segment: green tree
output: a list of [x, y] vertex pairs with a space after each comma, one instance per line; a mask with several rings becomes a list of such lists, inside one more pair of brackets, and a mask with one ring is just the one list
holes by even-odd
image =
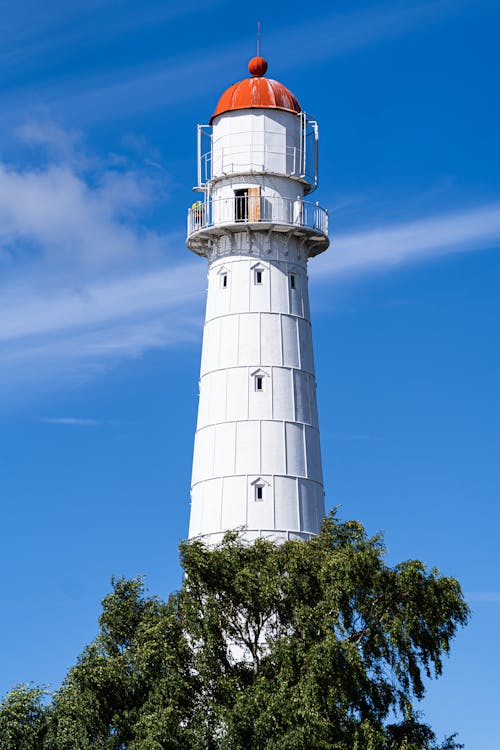
[[223, 544], [212, 550], [195, 540], [180, 545], [185, 575], [182, 588], [165, 602], [146, 595], [141, 579], [113, 581], [113, 591], [104, 599], [98, 637], [83, 653], [47, 707], [40, 692], [21, 687], [9, 694], [0, 707], [0, 750], [249, 750], [452, 750], [458, 746], [452, 736], [439, 744], [432, 729], [420, 720], [416, 708], [425, 691], [424, 680], [441, 674], [443, 658], [458, 627], [466, 623], [469, 613], [457, 581], [425, 568], [420, 561], [408, 561], [391, 568], [384, 560], [385, 550], [380, 537], [369, 538], [358, 522], [339, 522], [334, 515], [327, 518], [319, 535], [307, 542], [291, 541], [279, 546], [263, 539], [249, 545], [236, 531], [227, 534]]
[[[146, 597], [142, 580], [138, 578], [130, 580], [113, 580], [113, 591], [103, 601], [103, 610], [99, 620], [100, 632], [92, 644], [85, 649], [77, 664], [70, 670], [60, 690], [56, 691], [45, 747], [49, 750], [91, 750], [98, 748], [113, 750], [153, 747], [186, 748], [189, 734], [183, 725], [189, 717], [195, 691], [190, 670], [190, 651], [179, 613], [175, 594], [166, 604], [155, 597]], [[148, 727], [147, 718], [152, 703], [155, 707], [155, 713], [168, 741], [162, 745], [155, 745], [152, 737], [136, 745], [136, 738], [148, 729], [151, 736], [158, 729]]]
[[0, 704], [0, 750], [40, 750], [43, 746], [46, 728], [47, 709], [43, 701], [45, 690], [28, 685], [18, 685], [8, 694], [4, 698]]
[[[459, 625], [465, 624], [469, 613], [456, 579], [440, 576], [437, 570], [427, 571], [420, 561], [409, 561], [391, 568], [384, 561], [385, 548], [380, 537], [368, 538], [361, 524], [354, 522], [340, 523], [332, 516], [327, 519], [319, 536], [307, 542], [290, 542], [278, 547], [262, 539], [249, 546], [235, 533], [228, 534], [222, 547], [210, 551], [200, 542], [187, 542], [180, 546], [187, 578], [181, 595], [185, 629], [190, 633], [196, 669], [202, 682], [200, 698], [206, 720], [205, 746], [229, 750], [248, 748], [274, 750], [316, 749], [423, 750], [439, 747], [430, 728], [419, 722], [413, 704], [424, 696], [424, 678], [442, 674], [442, 660]], [[455, 747], [449, 738], [442, 747]]]

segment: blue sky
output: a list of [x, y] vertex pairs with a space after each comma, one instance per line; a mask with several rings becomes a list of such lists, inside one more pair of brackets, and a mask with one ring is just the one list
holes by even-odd
[[[4, 575], [0, 625], [1, 692], [22, 680], [57, 686], [85, 643], [94, 637], [100, 598], [109, 590], [110, 575], [145, 573], [150, 590], [164, 597], [181, 583], [176, 544], [187, 534], [189, 489], [206, 276], [206, 265], [184, 248], [185, 218], [195, 180], [195, 123], [208, 121], [222, 90], [243, 76], [255, 48], [256, 8], [217, 0], [178, 3], [122, 0], [4, 2], [0, 79], [0, 431], [1, 565]], [[422, 710], [439, 733], [454, 731], [473, 750], [497, 750], [500, 727], [496, 703], [500, 659], [497, 642], [500, 608], [498, 468], [500, 205], [499, 173], [498, 32], [500, 8], [493, 0], [320, 3], [313, 5], [276, 1], [260, 10], [269, 75], [285, 83], [320, 124], [320, 187], [314, 198], [330, 209], [333, 243], [327, 253], [311, 262], [310, 273], [321, 432], [328, 508], [340, 503], [342, 516], [360, 519], [371, 533], [383, 529], [391, 562], [417, 557], [460, 580], [475, 614], [469, 627], [457, 638], [441, 679], [431, 684]]]

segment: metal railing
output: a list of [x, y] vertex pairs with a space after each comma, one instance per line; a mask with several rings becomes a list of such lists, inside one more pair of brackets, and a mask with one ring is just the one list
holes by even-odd
[[236, 224], [249, 224], [262, 223], [275, 225], [279, 224], [304, 228], [328, 237], [328, 211], [317, 204], [298, 199], [294, 200], [280, 197], [253, 196], [245, 195], [205, 201], [195, 204], [188, 211], [188, 236], [196, 232], [213, 227]]
[[221, 146], [214, 144], [213, 149], [201, 155], [201, 179], [204, 184], [216, 175], [221, 176], [234, 173], [257, 172], [268, 172], [309, 181], [302, 169], [302, 150], [296, 147], [286, 146], [278, 148], [267, 145], [258, 148], [247, 145], [238, 147], [232, 146]]
[[[198, 125], [198, 155], [197, 160], [198, 182], [197, 187], [202, 190], [207, 183], [216, 177], [221, 177], [227, 174], [242, 172], [270, 172], [298, 179], [306, 183], [308, 192], [312, 191], [317, 187], [318, 165], [318, 129], [317, 122], [305, 113], [301, 111], [297, 146], [286, 146], [286, 136], [279, 146], [275, 139], [277, 133], [272, 131], [244, 130], [237, 132], [225, 133], [214, 140], [212, 127], [208, 125]], [[260, 147], [255, 140], [256, 135], [265, 139]]]

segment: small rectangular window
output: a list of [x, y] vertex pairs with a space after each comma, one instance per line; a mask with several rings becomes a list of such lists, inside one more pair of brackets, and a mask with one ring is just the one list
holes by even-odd
[[296, 287], [296, 279], [294, 274], [291, 274], [290, 277], [290, 283], [291, 289], [295, 289]]
[[221, 287], [225, 289], [226, 288], [228, 287], [228, 275], [227, 273], [223, 273], [221, 276]]
[[263, 499], [263, 486], [257, 485], [256, 486], [256, 500], [258, 501], [262, 501]]
[[263, 271], [259, 269], [255, 269], [255, 284], [260, 286], [263, 282]]
[[259, 376], [258, 374], [255, 379], [255, 390], [258, 391], [263, 391], [263, 376]]

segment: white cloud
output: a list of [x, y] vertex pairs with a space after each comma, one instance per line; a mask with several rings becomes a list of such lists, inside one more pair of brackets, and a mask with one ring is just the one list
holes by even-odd
[[[131, 270], [129, 274], [118, 276], [116, 270], [85, 284], [82, 290], [62, 287], [47, 294], [44, 290], [16, 285], [5, 289], [0, 301], [1, 382], [18, 382], [60, 376], [81, 382], [123, 360], [136, 357], [155, 348], [167, 348], [200, 341], [205, 280], [204, 264], [194, 259], [181, 264], [150, 268], [146, 271]], [[325, 282], [346, 273], [360, 273], [390, 266], [398, 267], [406, 263], [446, 253], [478, 250], [495, 243], [500, 238], [500, 206], [492, 205], [461, 211], [339, 236], [328, 253], [310, 263], [313, 279]]]
[[64, 289], [58, 294], [46, 296], [42, 293], [35, 294], [30, 290], [23, 291], [18, 288], [4, 296], [0, 303], [0, 341], [5, 342], [27, 337], [64, 334], [71, 330], [93, 327], [99, 328], [123, 319], [140, 322], [141, 318], [160, 312], [164, 313], [171, 312], [175, 320], [178, 312], [201, 296], [202, 273], [197, 273], [190, 263], [172, 268], [153, 271], [143, 274], [135, 274], [125, 278], [115, 278], [86, 285], [83, 293]]
[[465, 592], [465, 599], [470, 602], [491, 603], [500, 603], [500, 592], [493, 592]]
[[[201, 341], [206, 266], [198, 259], [175, 261], [184, 239], [181, 228], [169, 237], [145, 228], [143, 213], [154, 205], [164, 186], [125, 160], [119, 170], [82, 152], [80, 139], [54, 128], [37, 125], [22, 130], [23, 137], [49, 148], [49, 159], [40, 166], [20, 169], [0, 162], [0, 385], [7, 400], [11, 389], [51, 382], [59, 386], [62, 380], [78, 384], [120, 362], [143, 355], [147, 351]], [[323, 281], [351, 273], [394, 266], [447, 253], [477, 250], [494, 245], [500, 238], [500, 204], [496, 203], [333, 236], [333, 248], [311, 263], [312, 278]], [[61, 149], [57, 149], [58, 133], [61, 138]]]
[[333, 234], [332, 247], [319, 259], [311, 263], [311, 275], [320, 281], [333, 274], [356, 273], [378, 268], [399, 266], [406, 263], [456, 252], [467, 252], [489, 248], [500, 244], [500, 202], [457, 211], [440, 214], [400, 223], [381, 226], [356, 232]]
[[98, 426], [102, 423], [98, 420], [89, 418], [59, 417], [58, 417], [56, 418], [42, 418], [37, 421], [41, 423], [65, 426], [71, 426], [94, 427]]
[[[18, 131], [25, 142], [44, 150], [36, 166], [20, 168], [0, 162], [0, 384], [12, 388], [66, 378], [78, 383], [123, 359], [140, 356], [144, 351], [190, 341], [200, 327], [192, 325], [203, 305], [203, 264], [195, 261], [172, 262], [173, 253], [185, 248], [182, 233], [160, 234], [146, 228], [142, 215], [166, 195], [166, 179], [156, 168], [146, 172], [125, 159], [99, 160], [83, 151], [80, 137], [65, 133], [51, 123], [31, 123]], [[108, 164], [119, 162], [120, 169]]]
[[65, 290], [50, 298], [25, 290], [11, 293], [11, 306], [0, 311], [0, 394], [8, 405], [11, 392], [44, 390], [82, 384], [126, 360], [137, 358], [150, 351], [201, 343], [203, 296], [203, 269], [200, 263], [199, 272], [193, 268], [183, 270], [179, 267], [172, 272], [164, 270], [122, 279], [110, 279], [105, 283], [89, 285], [84, 296], [77, 293], [73, 295]]
[[0, 262], [11, 263], [13, 259], [13, 249], [23, 244], [25, 250], [34, 248], [47, 260], [56, 260], [61, 265], [103, 266], [118, 259], [129, 261], [139, 255], [146, 258], [160, 255], [162, 240], [155, 234], [147, 231], [134, 221], [133, 211], [138, 211], [155, 200], [155, 181], [134, 171], [122, 172], [107, 170], [92, 179], [80, 174], [69, 164], [51, 164], [44, 168], [21, 170], [0, 163]]
[[[221, 37], [213, 47], [188, 49], [187, 53], [128, 68], [119, 68], [115, 71], [48, 84], [45, 88], [18, 90], [4, 96], [4, 113], [17, 116], [35, 105], [49, 106], [56, 115], [86, 123], [108, 120], [134, 113], [171, 107], [187, 100], [193, 100], [211, 90], [215, 98], [221, 86], [216, 81], [223, 81], [229, 69], [245, 74], [245, 57], [242, 58], [242, 41], [228, 43]], [[467, 6], [468, 0], [429, 0], [423, 2], [401, 3], [385, 2], [366, 9], [352, 11], [344, 14], [334, 13], [316, 17], [310, 22], [299, 21], [279, 30], [266, 32], [266, 48], [280, 73], [302, 65], [305, 58], [310, 65], [351, 53], [381, 41], [411, 33], [429, 24], [438, 22]], [[301, 55], [289, 55], [290, 39], [300, 40]], [[184, 11], [191, 12], [195, 4], [187, 5]], [[211, 1], [207, 0], [205, 11], [209, 12]]]

